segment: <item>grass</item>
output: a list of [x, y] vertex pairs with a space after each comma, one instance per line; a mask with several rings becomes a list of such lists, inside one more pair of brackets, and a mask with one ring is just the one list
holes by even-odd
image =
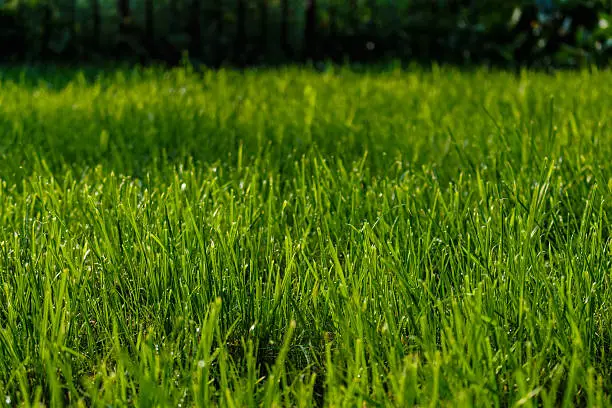
[[101, 74], [66, 71], [3, 70], [0, 80], [0, 393], [7, 406], [43, 403], [50, 406], [348, 406], [610, 406], [612, 393], [612, 164], [612, 72], [565, 72], [554, 75], [434, 69], [358, 74], [342, 68], [322, 73], [294, 68], [240, 72], [124, 71]]

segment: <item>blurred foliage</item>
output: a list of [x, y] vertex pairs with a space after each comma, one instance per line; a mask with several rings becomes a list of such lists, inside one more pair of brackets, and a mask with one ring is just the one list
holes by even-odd
[[[606, 65], [612, 54], [612, 2], [608, 0], [408, 0], [220, 0], [130, 0], [128, 15], [123, 16], [116, 0], [0, 0], [0, 61], [36, 61], [54, 59], [65, 61], [102, 61], [110, 59], [132, 60], [141, 62], [162, 61], [172, 65], [178, 64], [186, 50], [193, 62], [213, 65], [275, 63], [302, 59], [367, 62], [396, 59], [407, 61], [435, 61], [455, 63], [481, 63], [495, 65], [545, 67], [552, 66], [571, 67], [591, 64]], [[305, 30], [307, 7], [315, 7], [316, 30]]]

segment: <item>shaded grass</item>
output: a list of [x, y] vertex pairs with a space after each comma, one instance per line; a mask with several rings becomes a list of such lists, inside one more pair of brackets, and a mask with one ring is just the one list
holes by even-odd
[[610, 308], [612, 155], [609, 114], [612, 110], [612, 79], [609, 72], [560, 74], [461, 72], [437, 67], [430, 71], [357, 74], [343, 69], [322, 73], [296, 69], [236, 72], [126, 71], [103, 74], [94, 82], [69, 71], [46, 75], [36, 87], [14, 71], [4, 74], [0, 90], [0, 393], [20, 403], [165, 406], [170, 405], [272, 406], [543, 405], [609, 405], [612, 384]]

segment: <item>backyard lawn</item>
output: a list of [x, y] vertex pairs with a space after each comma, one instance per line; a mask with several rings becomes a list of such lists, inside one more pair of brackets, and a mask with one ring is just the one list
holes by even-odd
[[345, 68], [329, 68], [326, 72], [297, 68], [205, 71], [140, 69], [101, 72], [7, 67], [0, 72], [0, 401], [8, 406], [48, 405], [171, 407], [320, 406], [339, 407], [418, 406], [612, 406], [612, 71], [542, 73], [465, 70], [436, 67], [359, 72]]

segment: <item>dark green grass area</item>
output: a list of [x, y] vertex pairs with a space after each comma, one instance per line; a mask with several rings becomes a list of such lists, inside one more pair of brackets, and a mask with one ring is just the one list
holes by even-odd
[[15, 70], [2, 72], [0, 90], [0, 395], [7, 405], [38, 403], [103, 406], [349, 406], [610, 406], [612, 393], [612, 132], [612, 73], [512, 74], [435, 68], [431, 70], [358, 74], [342, 68], [323, 73], [294, 68], [239, 72], [125, 71], [94, 75], [63, 71], [41, 73], [36, 80]]

